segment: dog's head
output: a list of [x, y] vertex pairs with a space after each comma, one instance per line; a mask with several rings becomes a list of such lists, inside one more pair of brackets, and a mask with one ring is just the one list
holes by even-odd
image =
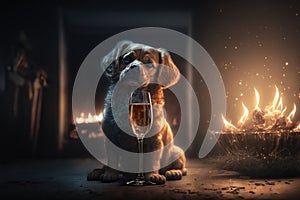
[[148, 83], [155, 83], [160, 85], [164, 88], [167, 88], [173, 85], [178, 81], [180, 77], [180, 73], [178, 69], [172, 60], [170, 54], [166, 50], [159, 48], [155, 48], [142, 44], [134, 43], [130, 41], [120, 41], [116, 46], [108, 55], [104, 57], [102, 61], [102, 65], [105, 69], [105, 74], [114, 82], [122, 80], [126, 81], [128, 85], [137, 86], [147, 87]]

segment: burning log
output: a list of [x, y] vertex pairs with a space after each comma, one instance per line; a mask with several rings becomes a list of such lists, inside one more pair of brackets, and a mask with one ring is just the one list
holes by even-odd
[[279, 97], [279, 92], [276, 86], [276, 92], [272, 104], [267, 106], [263, 110], [259, 106], [260, 97], [258, 92], [255, 88], [256, 104], [251, 114], [250, 115], [248, 109], [243, 103], [242, 105], [244, 112], [236, 126], [231, 123], [223, 117], [224, 124], [222, 132], [220, 134], [219, 143], [229, 156], [226, 161], [225, 169], [236, 170], [256, 176], [287, 174], [287, 170], [296, 174], [300, 174], [300, 122], [292, 122], [296, 112], [296, 107], [295, 103], [292, 110], [289, 114], [285, 115], [287, 108], [283, 104], [282, 97]]

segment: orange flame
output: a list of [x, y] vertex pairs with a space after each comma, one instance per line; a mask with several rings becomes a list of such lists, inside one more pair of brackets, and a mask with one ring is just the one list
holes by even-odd
[[90, 113], [89, 112], [87, 117], [86, 118], [85, 113], [82, 112], [80, 115], [80, 117], [76, 117], [75, 120], [75, 121], [77, 124], [88, 123], [94, 123], [101, 122], [103, 118], [103, 113], [101, 113], [98, 115], [93, 115]]
[[256, 99], [256, 104], [254, 110], [262, 111], [261, 110], [259, 107], [260, 97], [260, 96], [257, 90], [255, 89], [257, 88], [254, 88]]
[[300, 131], [300, 122], [297, 127], [294, 129], [293, 130], [293, 131], [298, 132]]
[[[292, 121], [295, 115], [296, 111], [296, 105], [294, 104], [292, 111], [285, 118], [284, 114], [288, 108], [283, 104], [283, 99], [280, 95], [279, 90], [275, 84], [275, 95], [271, 104], [266, 106], [263, 111], [259, 106], [260, 100], [260, 95], [258, 91], [254, 88], [255, 95], [256, 99], [256, 102], [252, 116], [252, 124], [249, 123], [251, 130], [263, 130], [265, 131], [283, 128], [295, 131], [300, 131], [300, 122], [295, 128], [295, 124]], [[247, 120], [249, 115], [249, 111], [247, 107], [242, 103], [243, 110], [244, 110], [243, 114], [240, 118], [237, 123], [237, 127], [232, 124], [225, 119], [222, 114], [224, 125], [223, 131], [228, 132], [234, 132], [244, 130], [244, 125]]]
[[231, 132], [239, 130], [234, 126], [234, 125], [227, 121], [223, 115], [222, 114], [222, 118], [224, 123], [224, 129], [227, 131], [231, 131]]
[[295, 103], [293, 109], [287, 117], [288, 118], [286, 118], [289, 123], [292, 123], [292, 119], [294, 118], [296, 111], [296, 106]]
[[247, 119], [248, 117], [249, 111], [247, 107], [242, 103], [242, 108], [243, 106], [244, 111], [243, 115], [242, 115], [237, 124], [238, 124], [238, 127], [242, 127]]

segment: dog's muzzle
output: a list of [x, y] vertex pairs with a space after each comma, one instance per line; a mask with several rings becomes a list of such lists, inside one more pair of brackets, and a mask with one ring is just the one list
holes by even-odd
[[135, 86], [140, 85], [138, 86], [146, 85], [149, 81], [147, 76], [145, 72], [143, 63], [137, 60], [135, 60], [135, 61], [129, 64], [120, 74], [120, 80], [124, 81], [130, 85]]

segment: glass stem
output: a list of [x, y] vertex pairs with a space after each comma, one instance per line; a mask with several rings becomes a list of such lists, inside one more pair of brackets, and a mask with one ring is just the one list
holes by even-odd
[[137, 179], [142, 180], [144, 179], [143, 170], [143, 138], [138, 138], [138, 143], [139, 159], [139, 168]]

